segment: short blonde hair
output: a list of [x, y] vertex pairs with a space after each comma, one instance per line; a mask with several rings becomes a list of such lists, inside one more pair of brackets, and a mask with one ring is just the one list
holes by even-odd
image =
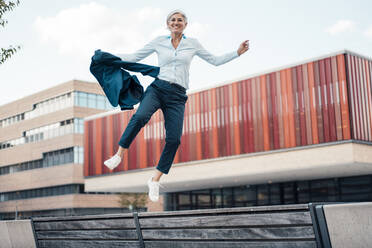
[[174, 10], [170, 12], [167, 17], [166, 21], [167, 25], [171, 17], [175, 14], [181, 14], [183, 17], [186, 23], [189, 21], [187, 21], [187, 17], [186, 15], [183, 11], [179, 10]]

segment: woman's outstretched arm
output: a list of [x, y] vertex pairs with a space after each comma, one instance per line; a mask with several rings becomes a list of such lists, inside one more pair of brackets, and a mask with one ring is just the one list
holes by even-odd
[[157, 39], [155, 39], [153, 40], [147, 44], [142, 48], [138, 50], [134, 53], [130, 54], [117, 54], [117, 56], [121, 58], [123, 61], [132, 62], [137, 62], [147, 57], [153, 53], [154, 51], [155, 53], [155, 43]]
[[216, 56], [212, 54], [208, 51], [197, 41], [196, 40], [197, 44], [196, 45], [198, 49], [196, 55], [197, 55], [201, 58], [209, 63], [214, 65], [216, 66], [221, 65], [230, 61], [236, 58], [247, 51], [249, 48], [248, 40], [242, 42], [239, 47], [237, 51], [231, 52], [220, 56]]

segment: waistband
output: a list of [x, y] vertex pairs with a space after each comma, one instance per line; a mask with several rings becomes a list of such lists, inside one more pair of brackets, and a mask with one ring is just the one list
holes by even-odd
[[156, 80], [162, 81], [168, 83], [171, 87], [178, 88], [176, 89], [183, 91], [181, 92], [186, 93], [186, 89], [182, 86], [176, 83], [171, 82], [161, 79], [157, 78]]

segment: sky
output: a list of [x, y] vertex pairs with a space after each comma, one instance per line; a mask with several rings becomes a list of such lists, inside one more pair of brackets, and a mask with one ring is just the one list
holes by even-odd
[[[217, 56], [236, 50], [242, 41], [250, 39], [250, 50], [238, 58], [226, 64], [216, 67], [194, 56], [190, 69], [190, 90], [195, 91], [288, 65], [344, 49], [372, 58], [372, 1], [368, 0], [254, 0], [232, 0], [228, 1], [212, 0], [187, 0], [182, 1], [154, 0], [138, 0], [134, 1], [116, 0], [21, 0], [20, 6], [3, 16], [9, 23], [4, 28], [0, 27], [0, 47], [6, 48], [10, 45], [20, 45], [21, 49], [10, 59], [0, 66], [0, 106], [68, 81], [75, 79], [93, 82], [97, 82], [89, 71], [91, 57], [97, 48], [114, 54], [123, 53], [132, 53], [141, 48], [148, 42], [159, 35], [169, 34], [165, 24], [166, 14], [175, 9], [182, 9], [187, 15], [189, 23], [184, 32], [186, 36], [197, 38], [206, 49]], [[155, 53], [140, 62], [157, 66], [157, 57]], [[149, 85], [153, 79], [146, 77], [139, 77], [144, 87]]]

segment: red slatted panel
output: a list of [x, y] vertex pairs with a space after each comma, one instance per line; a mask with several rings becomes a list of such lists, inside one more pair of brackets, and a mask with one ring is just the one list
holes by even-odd
[[270, 75], [266, 75], [266, 87], [267, 95], [266, 93], [267, 102], [267, 106], [268, 124], [269, 134], [270, 150], [274, 149], [274, 135], [273, 131], [274, 129], [273, 114], [272, 97], [271, 88], [271, 84]]
[[321, 143], [325, 142], [324, 138], [324, 134], [323, 115], [323, 105], [322, 96], [321, 92], [322, 92], [320, 81], [319, 61], [315, 61], [314, 64], [314, 72], [315, 92], [316, 105], [317, 115], [317, 122], [318, 130], [319, 142]]
[[303, 79], [304, 97], [305, 114], [306, 132], [306, 143], [309, 144], [313, 144], [312, 137], [311, 119], [310, 110], [311, 110], [310, 105], [310, 98], [308, 77], [307, 66], [305, 63], [303, 66], [302, 64], [302, 70], [303, 76], [302, 74]]
[[301, 144], [300, 117], [299, 97], [298, 89], [296, 68], [291, 68], [292, 80], [293, 99], [294, 103], [294, 114], [295, 126], [295, 130], [296, 146], [300, 146]]
[[352, 132], [353, 130], [352, 138], [355, 139], [370, 141], [372, 140], [372, 132], [371, 128], [372, 124], [371, 117], [372, 113], [371, 102], [372, 95], [371, 88], [371, 61], [361, 57], [353, 55], [347, 54], [346, 59], [348, 79], [349, 95], [349, 103], [351, 107], [351, 114]]
[[285, 70], [281, 70], [280, 73], [281, 82], [283, 82], [281, 85], [282, 105], [283, 122], [284, 146], [286, 148], [290, 147], [289, 122], [288, 105], [287, 86], [286, 81], [287, 83], [286, 72]]
[[277, 104], [276, 102], [278, 117], [279, 135], [279, 144], [280, 148], [284, 148], [284, 137], [283, 122], [282, 103], [281, 87], [280, 72], [276, 72], [275, 74], [276, 80], [276, 88]]
[[364, 74], [366, 86], [366, 110], [368, 126], [368, 140], [371, 141], [372, 139], [372, 93], [371, 88], [372, 90], [371, 83], [371, 79], [370, 74], [371, 76], [371, 62], [367, 61], [369, 60], [364, 60], [364, 64], [365, 72]]
[[348, 103], [347, 89], [346, 78], [346, 73], [345, 56], [343, 55], [339, 55], [337, 56], [338, 76], [340, 84], [340, 93], [339, 91], [340, 99], [342, 124], [343, 138], [345, 140], [351, 139], [350, 126], [349, 108]]
[[331, 94], [333, 94], [334, 104], [335, 115], [336, 127], [336, 132], [337, 140], [342, 140], [342, 125], [341, 114], [339, 88], [339, 82], [337, 72], [337, 58], [335, 57], [331, 57], [331, 61], [332, 81], [332, 85], [333, 85]]
[[331, 71], [331, 63], [330, 58], [326, 58], [328, 59], [325, 59], [325, 67], [326, 81], [326, 85], [328, 104], [329, 126], [330, 136], [330, 141], [334, 141], [337, 140], [336, 131], [335, 111], [334, 106], [333, 92], [332, 88]]
[[307, 68], [309, 87], [310, 112], [311, 118], [312, 136], [312, 140], [313, 144], [318, 144], [319, 142], [318, 130], [317, 123], [317, 119], [316, 100], [316, 91], [314, 79], [314, 70], [313, 66], [314, 64], [312, 62], [307, 64]]
[[289, 129], [290, 143], [290, 147], [292, 147], [296, 146], [295, 129], [295, 120], [294, 122], [295, 115], [294, 100], [292, 83], [291, 70], [292, 69], [286, 69], [286, 77], [287, 93], [286, 91], [288, 101]]
[[246, 82], [247, 90], [247, 122], [248, 128], [247, 126], [248, 132], [248, 152], [253, 152], [255, 151], [254, 134], [254, 130], [253, 111], [253, 106], [252, 87], [252, 82], [251, 80], [247, 80]]
[[[372, 141], [372, 90], [371, 75], [372, 61], [352, 54], [340, 54], [333, 56], [258, 76], [230, 84], [191, 94], [185, 107], [184, 127], [179, 150], [176, 155], [174, 163], [184, 162], [292, 147], [340, 140], [355, 139]], [[88, 176], [111, 173], [102, 163], [115, 153], [118, 147], [118, 142], [134, 111], [127, 111], [88, 121], [84, 124], [85, 133], [84, 140], [85, 158], [84, 176]], [[114, 172], [132, 170], [156, 166], [165, 143], [165, 136], [163, 114], [159, 109], [153, 116], [147, 125], [140, 132], [125, 155], [122, 163]]]
[[296, 69], [297, 77], [298, 95], [300, 122], [301, 146], [302, 145], [307, 145], [306, 134], [306, 128], [305, 111], [304, 94], [303, 83], [302, 70], [302, 66], [297, 66]]
[[267, 95], [266, 84], [266, 78], [264, 75], [260, 77], [261, 93], [261, 111], [262, 115], [263, 131], [263, 141], [264, 147], [263, 147], [265, 151], [270, 150], [269, 134], [268, 113], [267, 102], [267, 98], [266, 93]]
[[274, 149], [279, 149], [280, 147], [279, 127], [278, 109], [277, 105], [278, 99], [277, 95], [276, 78], [275, 73], [271, 73], [270, 75], [271, 91], [272, 98], [271, 99], [272, 106], [273, 124], [273, 129]]
[[331, 141], [330, 133], [329, 120], [329, 100], [327, 92], [325, 68], [325, 61], [320, 59], [319, 64], [320, 80], [320, 84], [322, 100], [323, 121], [324, 138], [324, 142], [328, 142]]

